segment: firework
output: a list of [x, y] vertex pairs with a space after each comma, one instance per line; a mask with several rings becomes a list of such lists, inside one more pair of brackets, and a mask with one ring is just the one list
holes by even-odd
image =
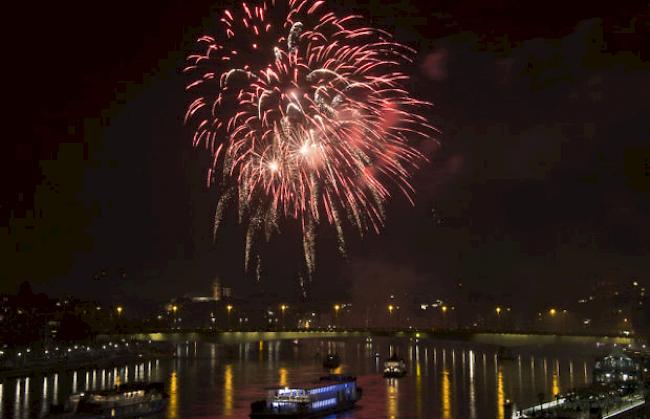
[[197, 53], [188, 57], [186, 71], [191, 79], [186, 89], [192, 97], [184, 119], [194, 127], [193, 146], [207, 149], [214, 161], [208, 172], [208, 186], [216, 185], [220, 195], [214, 222], [215, 235], [228, 206], [237, 206], [240, 222], [246, 224], [245, 266], [247, 270], [258, 237], [270, 238], [279, 228], [279, 219], [293, 219], [300, 224], [307, 271], [311, 273], [315, 267], [315, 228], [324, 221], [336, 230], [340, 251], [345, 252], [345, 230], [348, 223], [362, 235], [369, 230], [379, 231], [385, 222], [384, 204], [396, 186], [412, 202], [413, 189], [409, 182], [410, 175], [425, 158], [412, 144], [422, 138], [430, 139], [433, 129], [420, 112], [427, 103], [413, 98], [403, 85], [409, 79], [400, 68], [411, 61], [414, 51], [394, 41], [388, 33], [365, 26], [360, 16], [339, 16], [326, 9], [324, 1], [276, 1], [253, 5], [243, 3], [238, 10], [225, 10], [220, 18], [216, 36], [201, 36], [197, 42]]

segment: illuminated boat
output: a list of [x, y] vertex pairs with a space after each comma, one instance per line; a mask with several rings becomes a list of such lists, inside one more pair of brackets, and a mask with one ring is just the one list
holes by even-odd
[[276, 417], [309, 418], [321, 417], [353, 408], [356, 402], [361, 399], [362, 389], [356, 385], [356, 377], [339, 375], [330, 375], [323, 377], [317, 382], [299, 386], [270, 389], [267, 398], [251, 404], [251, 418], [272, 418]]
[[597, 361], [594, 366], [593, 371], [593, 377], [594, 383], [606, 384], [613, 383], [637, 382], [641, 380], [642, 373], [640, 364], [627, 355], [622, 353], [613, 353]]
[[334, 369], [339, 367], [341, 363], [341, 360], [339, 355], [335, 353], [333, 354], [328, 354], [324, 360], [323, 363], [323, 367], [327, 369]]
[[117, 386], [115, 389], [109, 390], [87, 392], [71, 395], [66, 406], [53, 406], [50, 412], [49, 418], [85, 418], [89, 419], [110, 418], [137, 418], [155, 414], [163, 411], [167, 404], [168, 396], [164, 391], [164, 383], [129, 383]]
[[384, 362], [384, 371], [383, 376], [389, 378], [397, 378], [405, 376], [407, 373], [407, 369], [405, 361], [401, 358], [394, 354]]

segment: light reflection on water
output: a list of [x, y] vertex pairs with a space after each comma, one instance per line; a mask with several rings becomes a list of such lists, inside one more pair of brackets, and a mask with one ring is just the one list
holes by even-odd
[[442, 376], [441, 394], [442, 416], [443, 419], [448, 419], [452, 418], [451, 401], [451, 397], [449, 373], [448, 369], [444, 368], [441, 374]]
[[560, 366], [559, 365], [559, 360], [556, 360], [555, 365], [555, 369], [552, 376], [552, 394], [554, 397], [561, 393], [560, 385], [559, 380], [560, 371], [559, 370]]
[[469, 399], [470, 419], [476, 419], [476, 402], [475, 379], [475, 355], [473, 350], [468, 350], [469, 366]]
[[497, 374], [497, 401], [496, 405], [497, 411], [497, 419], [505, 419], [504, 405], [505, 401], [504, 382], [502, 367], [501, 369], [499, 366]]
[[399, 381], [393, 378], [387, 380], [387, 384], [386, 391], [387, 389], [386, 399], [387, 403], [386, 410], [387, 416], [392, 419], [399, 417], [398, 407], [398, 403], [399, 387], [398, 389]]
[[[365, 390], [359, 409], [338, 416], [342, 418], [440, 418], [449, 419], [504, 418], [504, 401], [510, 398], [519, 408], [536, 403], [539, 392], [550, 398], [562, 391], [589, 383], [594, 352], [590, 355], [583, 350], [568, 346], [544, 350], [537, 348], [516, 350], [517, 360], [500, 362], [496, 355], [497, 347], [466, 342], [377, 338], [370, 343], [361, 338], [336, 339], [304, 339], [295, 345], [291, 340], [242, 342], [237, 344], [218, 342], [178, 342], [177, 358], [138, 362], [106, 369], [82, 369], [39, 376], [0, 380], [0, 417], [26, 418], [42, 416], [52, 403], [62, 402], [73, 392], [89, 389], [105, 389], [121, 383], [143, 380], [164, 381], [170, 397], [168, 407], [162, 417], [175, 418], [200, 416], [209, 417], [247, 417], [251, 402], [265, 396], [265, 388], [313, 380], [324, 373], [321, 363], [325, 353], [340, 353], [343, 363], [335, 372], [357, 375], [359, 384]], [[407, 360], [409, 374], [401, 379], [383, 379], [381, 364], [391, 350]]]
[[288, 378], [287, 380], [288, 373], [288, 369], [284, 367], [280, 367], [282, 368], [279, 368], [279, 386], [283, 386], [283, 387], [288, 385]]
[[26, 377], [25, 380], [25, 389], [23, 395], [23, 404], [22, 408], [23, 412], [23, 417], [28, 417], [27, 413], [29, 409], [30, 387], [30, 377]]
[[48, 391], [47, 385], [48, 377], [43, 377], [42, 399], [41, 415], [45, 415], [47, 413], [48, 409], [47, 403], [48, 397]]
[[167, 409], [167, 418], [174, 419], [179, 417], [178, 414], [178, 376], [176, 371], [173, 371], [169, 378], [169, 383], [168, 387], [169, 399]]
[[223, 402], [223, 413], [226, 417], [232, 415], [233, 406], [234, 402], [233, 381], [233, 375], [232, 364], [226, 364], [224, 373]]
[[415, 346], [415, 352], [416, 356], [415, 357], [416, 362], [415, 373], [415, 389], [416, 413], [419, 417], [422, 413], [422, 373], [420, 355], [420, 350], [419, 346]]

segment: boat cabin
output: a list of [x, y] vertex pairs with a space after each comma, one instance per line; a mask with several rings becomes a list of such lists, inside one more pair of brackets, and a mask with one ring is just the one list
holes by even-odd
[[257, 413], [283, 415], [314, 413], [343, 410], [352, 406], [360, 397], [361, 389], [357, 388], [356, 377], [335, 375], [325, 376], [316, 382], [270, 389], [266, 399], [252, 404], [253, 414]]

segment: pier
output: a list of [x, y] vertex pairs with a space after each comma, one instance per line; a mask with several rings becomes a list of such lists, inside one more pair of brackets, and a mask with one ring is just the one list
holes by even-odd
[[578, 393], [573, 393], [560, 397], [555, 400], [542, 403], [516, 412], [512, 417], [517, 419], [530, 418], [541, 418], [554, 417], [570, 419], [619, 419], [628, 418], [641, 419], [646, 418], [647, 409], [646, 400], [647, 395], [640, 389], [625, 395], [617, 394], [617, 391], [613, 389], [598, 391], [592, 388], [582, 390]]

